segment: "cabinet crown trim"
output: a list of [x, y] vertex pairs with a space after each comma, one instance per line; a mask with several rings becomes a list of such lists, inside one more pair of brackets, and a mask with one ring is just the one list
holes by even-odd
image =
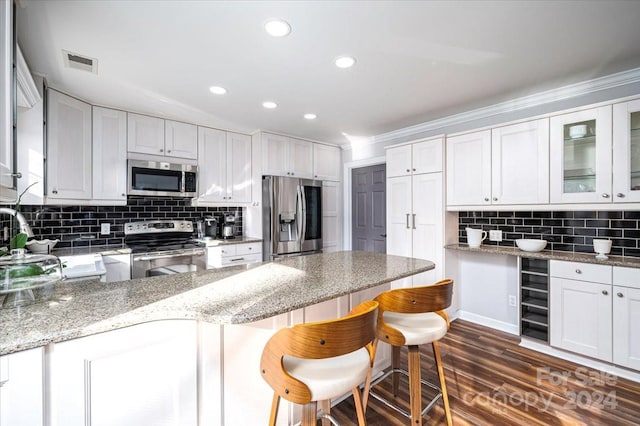
[[512, 112], [585, 95], [599, 91], [621, 86], [640, 82], [640, 67], [594, 79], [572, 84], [503, 102], [430, 121], [374, 136], [370, 138], [370, 143], [381, 143], [404, 137], [410, 137], [420, 133], [477, 120], [488, 118], [495, 115]]

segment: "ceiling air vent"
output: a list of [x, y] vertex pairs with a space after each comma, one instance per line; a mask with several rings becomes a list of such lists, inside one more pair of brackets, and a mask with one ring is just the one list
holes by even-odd
[[64, 50], [63, 51], [63, 55], [64, 63], [66, 67], [90, 72], [97, 74], [97, 59], [84, 56]]

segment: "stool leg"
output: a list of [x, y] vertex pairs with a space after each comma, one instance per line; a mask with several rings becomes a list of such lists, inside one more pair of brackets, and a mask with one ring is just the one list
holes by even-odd
[[371, 362], [371, 366], [369, 369], [365, 382], [362, 395], [363, 401], [363, 412], [366, 413], [368, 402], [369, 394], [371, 386], [373, 367], [376, 351], [377, 351], [378, 339], [374, 339], [371, 352], [370, 351], [372, 361]]
[[411, 424], [415, 426], [422, 426], [422, 417], [421, 413], [422, 409], [421, 386], [420, 354], [418, 345], [410, 345], [408, 348], [408, 362], [409, 384], [410, 392]]
[[365, 419], [363, 403], [360, 396], [359, 387], [356, 386], [352, 391], [354, 399], [354, 403], [358, 420], [358, 426], [366, 426], [366, 421]]
[[438, 342], [434, 341], [432, 344], [434, 356], [436, 363], [441, 390], [443, 403], [447, 422], [447, 426], [452, 426], [452, 419], [449, 405], [448, 394], [447, 394], [445, 378], [439, 348]]
[[301, 426], [317, 426], [317, 401], [313, 401], [309, 403], [302, 406], [302, 415]]
[[[391, 363], [392, 369], [398, 369], [400, 366], [400, 347], [396, 346], [392, 346], [392, 358]], [[399, 385], [399, 374], [392, 374], [392, 392], [395, 399], [398, 393]]]
[[269, 423], [270, 426], [275, 426], [279, 407], [279, 402], [280, 398], [278, 394], [274, 392], [274, 397], [273, 397]]
[[[320, 408], [321, 412], [330, 415], [331, 407], [330, 400], [322, 400], [324, 401], [320, 401]], [[322, 426], [331, 426], [329, 419], [323, 418], [322, 417], [321, 422]]]

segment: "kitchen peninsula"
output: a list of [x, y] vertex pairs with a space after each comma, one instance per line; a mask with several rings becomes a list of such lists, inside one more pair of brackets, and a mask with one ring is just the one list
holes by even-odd
[[[258, 362], [263, 345], [275, 329], [295, 323], [319, 320], [346, 314], [351, 306], [386, 289], [391, 281], [433, 269], [435, 265], [430, 261], [357, 251], [310, 255], [254, 265], [112, 283], [82, 282], [56, 285], [46, 300], [26, 307], [0, 310], [0, 353], [8, 354], [10, 378], [3, 387], [3, 391], [18, 387], [13, 395], [28, 396], [29, 406], [39, 405], [53, 424], [80, 425], [88, 415], [92, 424], [136, 424], [138, 412], [164, 419], [170, 418], [182, 425], [210, 424], [223, 425], [264, 423], [268, 417], [272, 392], [259, 377]], [[26, 377], [35, 377], [36, 384], [21, 381], [21, 356], [30, 357], [41, 365], [28, 365]], [[292, 423], [299, 416], [295, 408], [283, 408], [283, 421]], [[78, 399], [85, 401], [83, 410], [77, 403]]]

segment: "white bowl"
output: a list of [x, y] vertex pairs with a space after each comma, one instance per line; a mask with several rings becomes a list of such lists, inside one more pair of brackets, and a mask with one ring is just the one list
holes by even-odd
[[569, 128], [569, 134], [571, 138], [580, 138], [585, 136], [587, 132], [587, 126], [585, 125], [574, 125]]
[[547, 244], [547, 240], [533, 239], [517, 239], [516, 244], [521, 250], [529, 252], [536, 252], [541, 251], [545, 248]]
[[26, 248], [33, 253], [46, 254], [50, 253], [53, 248], [59, 241], [58, 239], [52, 240], [47, 239], [43, 240], [34, 240], [27, 241]]

